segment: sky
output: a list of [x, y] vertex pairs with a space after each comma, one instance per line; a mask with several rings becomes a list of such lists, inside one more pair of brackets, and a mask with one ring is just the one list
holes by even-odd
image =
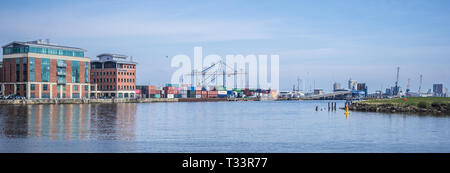
[[370, 92], [395, 85], [396, 67], [400, 67], [400, 85], [405, 89], [409, 78], [411, 82], [411, 91], [417, 91], [419, 86], [419, 74], [423, 75], [422, 92], [431, 89], [433, 83], [443, 83], [445, 87], [450, 88], [450, 9], [450, 0], [385, 0], [369, 1], [365, 0], [275, 1], [250, 0], [204, 1], [116, 1], [112, 0], [46, 1], [17, 0], [1, 2], [0, 11], [0, 44], [5, 45], [13, 41], [28, 41], [40, 39], [47, 39], [60, 45], [78, 47], [88, 50], [85, 55], [93, 59], [100, 53], [115, 53], [128, 55], [138, 62], [137, 71], [137, 84], [147, 84], [162, 85], [169, 82], [172, 74], [178, 69], [170, 66], [171, 57], [180, 54], [185, 54], [193, 57], [194, 46], [203, 46], [203, 55], [216, 54], [223, 56], [230, 54], [278, 54], [280, 58], [280, 89], [289, 90], [297, 81], [297, 76], [305, 82], [300, 89], [320, 88], [331, 92], [333, 82], [341, 83], [345, 88], [350, 78], [367, 84]]

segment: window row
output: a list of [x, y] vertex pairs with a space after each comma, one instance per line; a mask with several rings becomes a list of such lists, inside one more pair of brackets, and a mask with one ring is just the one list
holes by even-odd
[[[116, 75], [116, 72], [92, 72], [91, 75], [95, 76], [99, 76], [112, 75]], [[118, 75], [135, 75], [135, 73], [133, 72], [118, 72]]]
[[[98, 79], [91, 79], [91, 82], [94, 83], [110, 82], [116, 82], [116, 79], [117, 78], [107, 78], [103, 79], [102, 78]], [[135, 79], [128, 79], [120, 78], [118, 79], [117, 80], [119, 82], [134, 83], [135, 81]]]
[[[116, 86], [108, 85], [104, 86], [98, 86], [98, 90], [104, 90], [102, 91], [112, 90], [116, 90]], [[117, 90], [134, 90], [135, 88], [135, 86], [119, 86], [118, 85]]]

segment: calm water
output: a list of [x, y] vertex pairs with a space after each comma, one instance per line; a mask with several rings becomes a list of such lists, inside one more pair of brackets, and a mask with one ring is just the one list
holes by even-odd
[[[347, 118], [341, 109], [334, 112], [323, 111], [315, 112], [315, 105], [327, 108], [327, 101], [295, 101], [291, 102], [222, 102], [200, 103], [156, 103], [120, 104], [51, 105], [0, 106], [0, 152], [450, 152], [450, 116], [429, 116], [352, 112]], [[344, 103], [338, 101], [338, 107], [342, 107]]]

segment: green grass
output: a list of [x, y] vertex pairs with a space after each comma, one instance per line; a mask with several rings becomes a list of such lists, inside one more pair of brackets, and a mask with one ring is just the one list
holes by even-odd
[[364, 103], [383, 104], [389, 104], [387, 103], [396, 104], [401, 104], [418, 106], [420, 104], [421, 105], [425, 104], [429, 106], [430, 105], [438, 103], [439, 104], [450, 104], [450, 97], [407, 97], [405, 102], [404, 99], [404, 98], [384, 99], [380, 99], [368, 100], [364, 101]]

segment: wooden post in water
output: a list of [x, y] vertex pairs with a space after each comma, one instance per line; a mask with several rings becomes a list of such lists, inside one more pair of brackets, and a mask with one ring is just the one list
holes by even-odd
[[330, 111], [330, 102], [328, 102], [328, 111]]

